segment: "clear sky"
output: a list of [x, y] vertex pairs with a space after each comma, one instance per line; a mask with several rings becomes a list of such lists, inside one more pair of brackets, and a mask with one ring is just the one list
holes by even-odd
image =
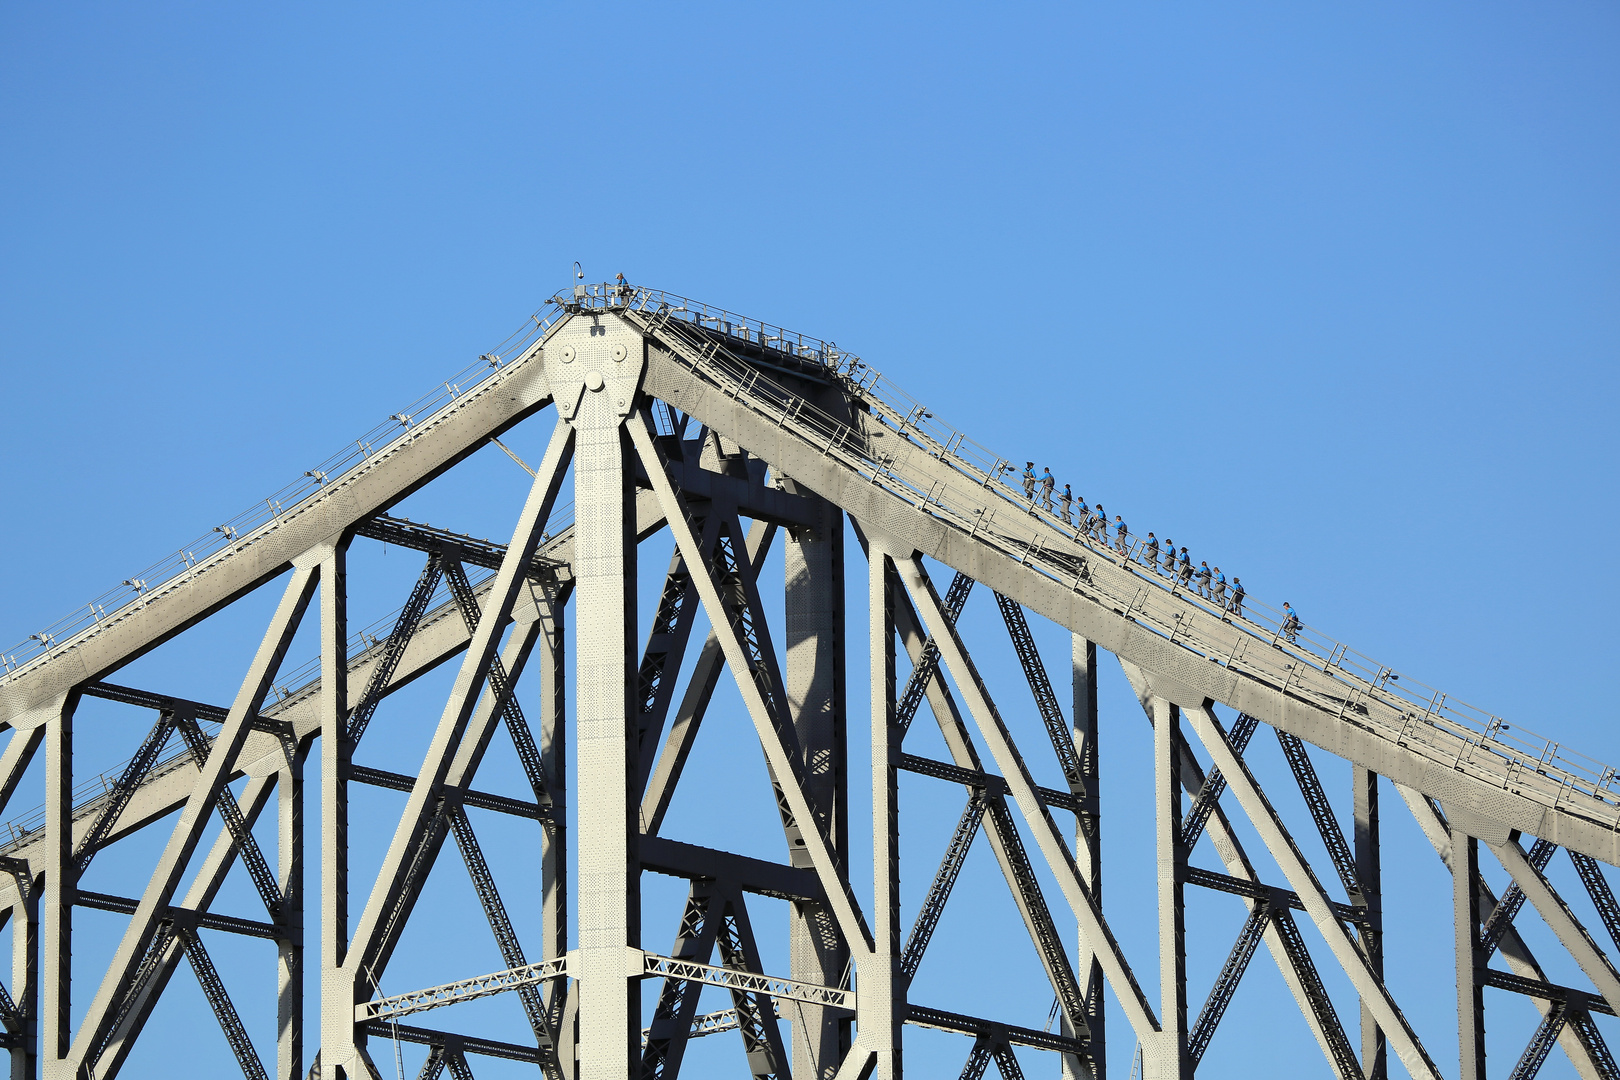
[[[1534, 4], [836, 5], [8, 5], [0, 15], [0, 560], [0, 650], [268, 494], [499, 341], [583, 264], [593, 281], [616, 273], [838, 341], [992, 449], [1052, 467], [1062, 484], [1242, 576], [1252, 596], [1295, 604], [1308, 622], [1422, 681], [1604, 760], [1620, 761], [1614, 718], [1617, 349], [1620, 345], [1620, 12], [1596, 2]], [[1273, 970], [1241, 992], [1201, 1074], [1238, 1075], [1246, 1048], [1325, 1070]], [[498, 537], [514, 517], [513, 466], [498, 458], [450, 526]], [[1402, 997], [1436, 1059], [1455, 1070], [1445, 967]], [[1400, 830], [1427, 928], [1448, 935], [1440, 867], [1405, 819]], [[1493, 991], [1493, 1071], [1516, 1057], [1535, 1014]], [[1144, 728], [1114, 666], [1104, 699], [1137, 770]], [[1242, 915], [1203, 896], [1213, 913], [1194, 1009]], [[925, 1043], [916, 1053], [924, 1076], [959, 1068], [965, 1045]], [[1019, 1021], [1038, 1025], [1049, 996], [1015, 985]], [[204, 1030], [195, 1060], [218, 1064], [225, 1043]], [[980, 597], [968, 614], [990, 641], [995, 608]], [[1051, 667], [1062, 667], [1063, 635], [1043, 627]], [[923, 864], [943, 825], [928, 808]], [[1341, 797], [1348, 774], [1323, 767]]]

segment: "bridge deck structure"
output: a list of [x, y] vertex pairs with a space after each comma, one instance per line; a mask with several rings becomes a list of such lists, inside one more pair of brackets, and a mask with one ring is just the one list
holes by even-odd
[[[1593, 1017], [1620, 1008], [1620, 972], [1546, 872], [1564, 848], [1609, 939], [1620, 948], [1620, 913], [1602, 867], [1620, 864], [1620, 802], [1615, 770], [1377, 662], [1249, 595], [1239, 610], [1192, 587], [1131, 538], [1111, 542], [1018, 485], [1013, 463], [969, 440], [862, 360], [830, 343], [655, 289], [583, 285], [556, 297], [503, 345], [269, 499], [1, 655], [0, 722], [12, 732], [0, 756], [0, 906], [13, 930], [12, 978], [0, 990], [0, 1033], [16, 1076], [111, 1078], [123, 1068], [184, 957], [246, 1077], [374, 1077], [379, 1039], [427, 1045], [423, 1076], [473, 1074], [469, 1055], [521, 1062], [554, 1078], [676, 1077], [692, 1039], [736, 1032], [746, 1075], [803, 1078], [899, 1077], [908, 1024], [964, 1036], [964, 1076], [1022, 1074], [1014, 1049], [1049, 1052], [1064, 1077], [1105, 1077], [1108, 1038], [1132, 1040], [1145, 1077], [1192, 1077], [1262, 941], [1336, 1077], [1442, 1076], [1385, 980], [1378, 798], [1383, 784], [1405, 802], [1452, 878], [1458, 1029], [1454, 1059], [1464, 1078], [1485, 1077], [1485, 987], [1507, 991], [1541, 1016], [1511, 1075], [1533, 1077], [1556, 1045], [1582, 1077], [1620, 1077]], [[1054, 1029], [933, 1007], [922, 958], [981, 831], [1052, 991]], [[1099, 653], [1115, 655], [1152, 726], [1158, 952], [1128, 957], [1101, 902]], [[729, 671], [762, 754], [784, 844], [776, 861], [671, 839], [660, 832], [719, 681]], [[381, 988], [448, 837], [459, 854], [505, 966], [402, 992]], [[209, 704], [126, 683], [119, 670], [261, 588], [281, 597], [232, 701]], [[493, 442], [522, 465], [531, 482], [511, 535], [492, 542], [396, 516], [396, 506]], [[960, 786], [967, 803], [909, 930], [900, 903], [900, 772]], [[1021, 746], [956, 623], [973, 588], [992, 593], [1040, 717], [1043, 742]], [[454, 677], [414, 775], [364, 764], [364, 736], [390, 725], [389, 695], [442, 667]], [[220, 932], [275, 944], [275, 1054], [261, 1056], [206, 942]], [[487, 813], [534, 822], [540, 939], [522, 942], [474, 826]], [[348, 620], [348, 555], [354, 543], [380, 542], [423, 555], [422, 571], [399, 610], [357, 631]], [[1200, 1009], [1188, 995], [1186, 886], [1241, 896], [1249, 916]], [[115, 702], [133, 717], [127, 762], [87, 777], [75, 771], [74, 714], [85, 697]], [[1315, 870], [1244, 755], [1269, 727], [1331, 865]], [[349, 798], [356, 784], [405, 794], [375, 877], [350, 875]], [[168, 834], [161, 854], [125, 897], [79, 887], [96, 853], [148, 829]], [[398, 1022], [500, 995], [521, 1003], [525, 1029], [498, 1039]], [[845, 646], [862, 632], [847, 599], [846, 535], [864, 555], [870, 701], [850, 707]], [[643, 946], [642, 875], [649, 872], [686, 881], [687, 897], [668, 952]], [[789, 972], [766, 972], [749, 910], [763, 896], [790, 905]], [[1555, 985], [1513, 924], [1528, 903], [1589, 983]], [[76, 908], [128, 917], [106, 965], [74, 962]], [[637, 549], [657, 533], [674, 543], [650, 625], [639, 627]], [[1354, 780], [1347, 837], [1313, 760], [1348, 761]], [[870, 889], [852, 885], [851, 799], [872, 823]], [[211, 910], [231, 874], [246, 875], [264, 907], [247, 917]], [[306, 790], [320, 802], [318, 897], [304, 891]], [[516, 794], [477, 783], [488, 755], [513, 755], [526, 782]], [[923, 713], [937, 723], [949, 761], [907, 752], [904, 738]], [[532, 466], [500, 441], [516, 428], [550, 426], [545, 454]], [[774, 546], [784, 563], [783, 617], [772, 620], [759, 571]], [[1037, 647], [1030, 612], [1068, 632], [1071, 651], [1056, 664]], [[1284, 880], [1262, 881], [1231, 816], [1245, 818]], [[43, 772], [46, 805], [23, 814], [6, 807], [30, 768]], [[318, 634], [320, 655], [299, 667], [284, 661], [301, 625]], [[1342, 1017], [1321, 969], [1352, 986], [1360, 1015]], [[1499, 897], [1480, 872], [1481, 848], [1502, 864], [1513, 884]], [[870, 739], [871, 777], [849, 774], [849, 738]], [[318, 950], [318, 1000], [305, 1002], [305, 939]], [[730, 995], [730, 1009], [699, 1014], [703, 987]], [[308, 1011], [319, 1010], [319, 1051], [304, 1045]], [[1206, 836], [1220, 868], [1190, 863]], [[1157, 964], [1157, 1001], [1136, 974]], [[1063, 702], [1050, 673], [1068, 669]]]

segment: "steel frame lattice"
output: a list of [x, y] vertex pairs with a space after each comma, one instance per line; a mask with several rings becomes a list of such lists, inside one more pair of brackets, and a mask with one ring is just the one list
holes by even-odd
[[[908, 1026], [962, 1036], [963, 1076], [1022, 1077], [1042, 1053], [1064, 1078], [1105, 1078], [1109, 1038], [1151, 1078], [1185, 1077], [1225, 1052], [1219, 1031], [1264, 944], [1334, 1076], [1365, 1079], [1442, 1074], [1386, 984], [1379, 792], [1399, 794], [1452, 877], [1460, 1075], [1485, 1077], [1485, 1002], [1535, 1007], [1540, 1019], [1510, 1075], [1530, 1080], [1558, 1047], [1582, 1078], [1620, 1077], [1596, 1020], [1620, 1007], [1620, 972], [1580, 919], [1590, 909], [1620, 949], [1620, 909], [1602, 866], [1620, 858], [1615, 772], [1418, 685], [1307, 627], [1289, 634], [1254, 597], [1238, 617], [1141, 559], [1077, 531], [1007, 484], [1008, 460], [988, 453], [836, 346], [659, 291], [582, 284], [458, 379], [213, 536], [7, 656], [0, 682], [0, 809], [35, 768], [47, 793], [42, 815], [18, 817], [0, 851], [0, 907], [13, 931], [11, 978], [0, 981], [0, 1040], [15, 1076], [107, 1080], [126, 1068], [184, 959], [244, 1076], [362, 1078], [404, 1069], [404, 1045], [425, 1048], [419, 1076], [472, 1076], [470, 1057], [518, 1062], [556, 1080], [677, 1077], [694, 1038], [735, 1032], [739, 1074], [811, 1080], [902, 1076]], [[1131, 958], [1111, 931], [1103, 899], [1102, 754], [1097, 690], [1100, 654], [1114, 653], [1151, 726], [1157, 953]], [[665, 837], [661, 830], [702, 726], [729, 669], [782, 826], [780, 857], [765, 859]], [[1045, 1027], [934, 1008], [929, 949], [962, 891], [1005, 887], [1054, 1002]], [[106, 681], [136, 658], [261, 586], [282, 594], [228, 707]], [[411, 924], [452, 839], [504, 967], [402, 992], [389, 967]], [[525, 469], [531, 484], [510, 536], [498, 543], [389, 515], [395, 504], [492, 443]], [[967, 799], [941, 854], [908, 930], [898, 889], [910, 791], [909, 784], [953, 784]], [[358, 632], [348, 621], [349, 550], [372, 541], [427, 556], [399, 613]], [[441, 665], [454, 675], [413, 775], [354, 760], [371, 729], [408, 739], [389, 696]], [[1187, 906], [1202, 889], [1245, 906], [1237, 938], [1195, 1017], [1186, 966]], [[975, 583], [991, 590], [1032, 700], [996, 694], [976, 665], [963, 615]], [[124, 762], [96, 779], [75, 774], [74, 712], [87, 695], [139, 713]], [[1325, 886], [1260, 782], [1251, 737], [1269, 725], [1333, 870]], [[375, 873], [350, 873], [352, 783], [403, 793]], [[168, 839], [130, 896], [81, 887], [98, 852], [148, 828]], [[220, 933], [274, 945], [274, 1017], [240, 1009], [247, 975], [212, 945]], [[644, 946], [643, 874], [687, 882], [668, 956]], [[501, 890], [501, 851], [479, 813], [533, 830], [524, 848], [540, 887]], [[118, 912], [128, 924], [104, 965], [75, 956], [75, 910]], [[498, 1039], [455, 1029], [461, 1003], [514, 994], [524, 1022]], [[674, 542], [648, 627], [638, 627], [638, 547], [659, 532]], [[1519, 931], [1533, 911], [1590, 985], [1554, 984]], [[1032, 611], [1070, 635], [1073, 702], [1068, 716], [1029, 616]], [[765, 904], [787, 905], [789, 972], [766, 972], [753, 915]], [[870, 891], [852, 885], [851, 798], [872, 822]], [[866, 625], [846, 609], [845, 531], [864, 551]], [[212, 910], [227, 880], [239, 871], [264, 905], [250, 917]], [[510, 756], [524, 780], [517, 795], [474, 786], [490, 755]], [[552, 424], [536, 468], [499, 440], [516, 426]], [[849, 707], [845, 666], [866, 639], [870, 704]], [[1585, 890], [1577, 912], [1546, 874], [1562, 846]], [[865, 723], [872, 765], [866, 784], [849, 769], [850, 722]], [[302, 625], [319, 633], [319, 659], [303, 670], [282, 663]], [[936, 723], [945, 753], [908, 753], [903, 744], [925, 713]], [[1326, 752], [1351, 765], [1347, 812], [1317, 766]], [[1283, 878], [1265, 881], [1233, 819], [1242, 815]], [[313, 841], [323, 886], [306, 911], [303, 863]], [[964, 873], [979, 834], [996, 870], [980, 881]], [[1489, 855], [1513, 881], [1499, 899], [1479, 868]], [[768, 603], [776, 555], [783, 570], [782, 616]], [[1151, 1001], [1135, 972], [1157, 962], [1159, 994]], [[446, 1018], [444, 1030], [400, 1023], [430, 1010]], [[304, 1044], [309, 1009], [320, 1015], [319, 1052]], [[305, 791], [321, 802], [319, 831], [304, 822]], [[311, 934], [313, 990], [305, 1001], [305, 941]], [[644, 1025], [641, 981], [659, 987]], [[699, 1013], [706, 987], [729, 1007]], [[573, 516], [557, 501], [571, 480]]]

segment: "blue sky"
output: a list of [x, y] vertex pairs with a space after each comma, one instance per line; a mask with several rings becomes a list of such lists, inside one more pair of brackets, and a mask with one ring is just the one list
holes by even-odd
[[[1306, 621], [1406, 673], [1604, 760], [1620, 760], [1609, 701], [1616, 647], [1616, 346], [1620, 346], [1619, 13], [1597, 3], [1310, 6], [1247, 4], [1158, 6], [650, 5], [10, 5], [0, 19], [0, 372], [3, 376], [0, 647], [6, 647], [270, 492], [500, 340], [583, 264], [591, 279], [626, 276], [838, 341], [992, 449], [1052, 466], [1061, 483], [1241, 575], [1255, 597], [1298, 606]], [[515, 515], [513, 466], [498, 458], [459, 491], [455, 527], [497, 537]], [[1432, 1054], [1452, 1070], [1444, 975], [1410, 988]], [[1116, 667], [1108, 673], [1123, 757], [1143, 749]], [[1262, 1033], [1274, 985], [1246, 1002]], [[981, 600], [968, 611], [988, 638], [995, 610]], [[1517, 1056], [1518, 1019], [1492, 1055]], [[1216, 952], [1237, 928], [1223, 908]], [[1055, 667], [1063, 636], [1042, 628]]]

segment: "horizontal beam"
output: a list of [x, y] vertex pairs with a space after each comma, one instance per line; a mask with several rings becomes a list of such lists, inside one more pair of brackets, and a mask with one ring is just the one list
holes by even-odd
[[[514, 816], [538, 820], [550, 820], [550, 810], [533, 802], [475, 790], [462, 792], [461, 801], [463, 806], [489, 810]], [[351, 769], [350, 780], [364, 784], [408, 793], [414, 788], [415, 778], [366, 766], [354, 765]]]
[[1484, 985], [1550, 1001], [1559, 1001], [1582, 1007], [1588, 1011], [1613, 1016], [1617, 1013], [1602, 997], [1592, 992], [1582, 991], [1552, 983], [1523, 977], [1494, 968], [1482, 968], [1480, 972], [1480, 981]]
[[[167, 917], [179, 921], [183, 921], [200, 928], [271, 940], [286, 939], [290, 931], [270, 923], [207, 912], [201, 912], [177, 906], [169, 906]], [[128, 915], [134, 914], [139, 903], [136, 899], [82, 890], [76, 890], [73, 901], [77, 906]]]
[[1055, 1033], [1000, 1023], [909, 1003], [904, 1022], [917, 1026], [977, 1037], [987, 1037], [1016, 1045], [1074, 1055], [1087, 1056], [1091, 1050], [1085, 1042]]
[[[1295, 892], [1196, 867], [1188, 867], [1186, 883], [1201, 887], [1254, 899], [1265, 900], [1274, 897], [1283, 902], [1292, 910], [1306, 910], [1302, 900]], [[1369, 917], [1364, 910], [1345, 904], [1329, 901], [1329, 906], [1340, 919], [1353, 923], [1365, 923]]]
[[388, 1020], [449, 1005], [491, 996], [565, 976], [568, 970], [568, 960], [565, 956], [394, 996], [360, 1003], [355, 1006], [355, 1021], [360, 1024], [375, 1020]]
[[[961, 767], [954, 764], [909, 754], [902, 754], [897, 766], [902, 770], [962, 784], [971, 788], [983, 788], [995, 794], [1007, 794], [1007, 787], [1003, 778], [994, 774]], [[1077, 814], [1080, 812], [1080, 800], [1072, 794], [1047, 787], [1036, 786], [1035, 790], [1049, 806], [1055, 806]]]
[[778, 999], [801, 1001], [809, 1004], [854, 1010], [856, 1006], [856, 995], [854, 991], [823, 986], [812, 983], [680, 960], [647, 952], [644, 956], [644, 975], [703, 983], [743, 993], [761, 994]]
[[[506, 545], [399, 518], [384, 514], [360, 523], [355, 530], [356, 535], [406, 548], [427, 552], [438, 550], [453, 549], [461, 562], [497, 571], [506, 552]], [[569, 564], [537, 553], [531, 561], [527, 576], [532, 579], [540, 579], [550, 576], [569, 576]]]
[[783, 865], [655, 836], [643, 835], [640, 839], [639, 858], [643, 869], [675, 877], [729, 881], [746, 892], [788, 900], [820, 902], [824, 901], [824, 892], [814, 870]]
[[[820, 521], [819, 500], [785, 491], [765, 483], [762, 475], [745, 478], [703, 469], [689, 461], [675, 459], [668, 462], [668, 473], [672, 482], [683, 494], [696, 498], [716, 501], [735, 508], [742, 516], [788, 528], [817, 527]], [[643, 468], [638, 462], [636, 470], [638, 484], [644, 488], [651, 487]]]
[[542, 1058], [536, 1048], [473, 1036], [458, 1034], [383, 1021], [372, 1021], [362, 1026], [368, 1037], [384, 1040], [397, 1039], [402, 1042], [438, 1047], [454, 1044], [463, 1052], [490, 1057], [538, 1064]]

